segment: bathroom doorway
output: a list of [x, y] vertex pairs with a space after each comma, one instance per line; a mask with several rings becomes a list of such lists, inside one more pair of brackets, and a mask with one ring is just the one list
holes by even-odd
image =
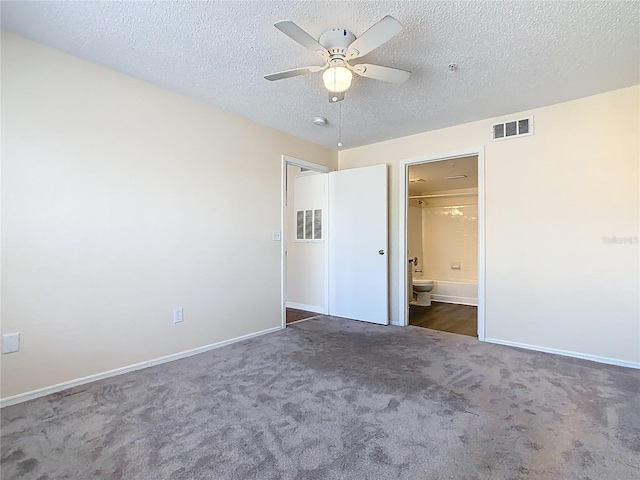
[[401, 294], [401, 321], [406, 325], [412, 325], [459, 334], [477, 337], [484, 341], [484, 168], [482, 151], [472, 151], [438, 158], [420, 159], [404, 162], [405, 174], [401, 205], [401, 218], [405, 219], [401, 234], [401, 244], [407, 253], [401, 273], [405, 289]]

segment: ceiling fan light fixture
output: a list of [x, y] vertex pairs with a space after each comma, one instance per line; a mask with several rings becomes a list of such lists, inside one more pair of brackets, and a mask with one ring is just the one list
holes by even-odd
[[350, 70], [343, 66], [329, 67], [323, 74], [323, 82], [325, 86], [330, 92], [339, 93], [346, 91], [351, 85], [353, 75]]

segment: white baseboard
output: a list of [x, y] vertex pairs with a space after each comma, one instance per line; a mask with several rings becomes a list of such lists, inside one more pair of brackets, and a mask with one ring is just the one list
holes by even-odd
[[285, 306], [288, 308], [292, 308], [306, 311], [321, 314], [328, 314], [327, 310], [322, 307], [317, 306], [298, 303], [287, 301]]
[[485, 338], [485, 342], [490, 343], [521, 348], [531, 350], [560, 355], [570, 357], [593, 361], [595, 362], [618, 366], [636, 369], [640, 369], [640, 362], [633, 362], [617, 359], [581, 353], [531, 345], [515, 342], [490, 338]]
[[9, 397], [0, 400], [0, 408], [24, 402], [55, 393], [74, 387], [123, 374], [185, 358], [212, 350], [234, 343], [277, 331], [283, 329], [279, 326], [248, 334], [242, 336], [208, 345], [143, 362], [134, 364], [108, 371], [80, 378]]
[[473, 306], [477, 306], [478, 304], [477, 298], [453, 296], [445, 295], [431, 294], [431, 299], [432, 301], [457, 304]]

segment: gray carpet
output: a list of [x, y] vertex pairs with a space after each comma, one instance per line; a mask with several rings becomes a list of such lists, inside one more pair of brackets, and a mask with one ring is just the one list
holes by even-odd
[[415, 327], [383, 327], [322, 316], [270, 334], [193, 357], [87, 385], [1, 410], [2, 479], [370, 479], [608, 479], [623, 480], [640, 478], [640, 372], [552, 355], [481, 343], [474, 338]]

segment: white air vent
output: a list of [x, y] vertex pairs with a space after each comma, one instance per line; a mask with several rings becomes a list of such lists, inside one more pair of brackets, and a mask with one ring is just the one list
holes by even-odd
[[533, 135], [533, 116], [526, 118], [502, 123], [494, 124], [492, 127], [492, 140], [499, 140], [524, 136]]

